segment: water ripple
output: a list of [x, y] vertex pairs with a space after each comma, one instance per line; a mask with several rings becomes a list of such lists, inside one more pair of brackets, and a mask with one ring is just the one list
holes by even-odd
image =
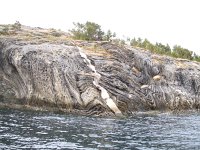
[[82, 149], [80, 150], [89, 149], [162, 149], [200, 149], [200, 113], [176, 115], [169, 114], [143, 115], [138, 115], [133, 117], [121, 119], [113, 118], [100, 118], [68, 115], [56, 114], [42, 112], [22, 111], [16, 110], [0, 109], [0, 149]]

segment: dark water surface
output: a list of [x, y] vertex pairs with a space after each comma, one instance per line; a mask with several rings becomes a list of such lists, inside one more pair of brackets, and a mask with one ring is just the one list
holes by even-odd
[[88, 149], [142, 149], [200, 149], [200, 113], [194, 113], [178, 115], [167, 114], [145, 115], [139, 115], [129, 118], [120, 119], [114, 118], [106, 118], [90, 117], [69, 115], [57, 114], [42, 112], [25, 111], [4, 109], [0, 109], [0, 149]]

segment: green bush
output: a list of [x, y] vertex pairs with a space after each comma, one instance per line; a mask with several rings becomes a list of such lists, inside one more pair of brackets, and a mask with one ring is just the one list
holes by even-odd
[[173, 47], [172, 56], [178, 58], [182, 58], [192, 60], [193, 58], [192, 53], [193, 55], [193, 52], [188, 50], [188, 49], [183, 48], [180, 46], [176, 45]]
[[98, 41], [103, 39], [104, 32], [101, 29], [100, 25], [97, 24], [93, 22], [87, 22], [84, 24], [78, 23], [74, 23], [74, 27], [75, 26], [72, 30], [69, 31], [74, 35], [72, 36], [76, 39], [82, 40], [93, 41]]
[[180, 58], [192, 60], [199, 61], [200, 63], [200, 56], [199, 56], [191, 51], [187, 49], [180, 47], [182, 46], [176, 45], [174, 46], [172, 50], [169, 45], [164, 45], [161, 43], [152, 44], [151, 42], [146, 39], [143, 40], [140, 38], [137, 39], [135, 38], [131, 40], [130, 44], [131, 46], [143, 48], [149, 50], [154, 53], [165, 55], [171, 56], [176, 58]]
[[[70, 32], [72, 35], [74, 39], [92, 41], [103, 41], [101, 40], [111, 41], [116, 44], [122, 46], [126, 44], [127, 43], [123, 40], [118, 38], [113, 39], [111, 38], [116, 37], [116, 34], [111, 32], [112, 31], [108, 30], [107, 33], [104, 33], [101, 28], [101, 26], [93, 22], [86, 22], [85, 24], [79, 23], [74, 23], [74, 27]], [[176, 58], [180, 58], [198, 61], [200, 62], [200, 56], [197, 55], [191, 51], [180, 46], [176, 45], [175, 45], [172, 50], [168, 44], [165, 45], [161, 43], [152, 44], [149, 40], [145, 39], [144, 40], [140, 38], [137, 39], [135, 38], [131, 40], [128, 37], [127, 42], [130, 42], [130, 45], [136, 47], [138, 47], [149, 50], [154, 53], [171, 56]]]
[[102, 31], [101, 26], [93, 22], [86, 22], [85, 24], [79, 23], [72, 23], [74, 24], [74, 28], [70, 30], [69, 30], [72, 35], [74, 39], [82, 40], [93, 41], [100, 41], [105, 40], [110, 41], [112, 37], [115, 37], [116, 35], [116, 33], [112, 33], [109, 29], [106, 34]]

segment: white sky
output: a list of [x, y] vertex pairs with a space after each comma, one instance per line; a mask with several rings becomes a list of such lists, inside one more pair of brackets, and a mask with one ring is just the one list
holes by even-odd
[[116, 36], [127, 36], [131, 38], [136, 37], [146, 38], [153, 42], [160, 42], [164, 44], [169, 43], [171, 46], [175, 44], [181, 45], [183, 47], [196, 52], [200, 55], [200, 0], [0, 0], [0, 24], [14, 23], [17, 19], [21, 23], [28, 26], [54, 28], [61, 29], [65, 31], [73, 27], [73, 22], [79, 22], [84, 23], [87, 21], [91, 21], [97, 23], [102, 26], [102, 29], [106, 30], [110, 29], [118, 34]]

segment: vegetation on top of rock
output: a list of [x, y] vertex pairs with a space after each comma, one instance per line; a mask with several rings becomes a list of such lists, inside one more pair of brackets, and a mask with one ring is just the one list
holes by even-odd
[[8, 35], [10, 33], [8, 32], [9, 30], [8, 26], [1, 26], [0, 29], [0, 35]]
[[70, 30], [69, 30], [72, 35], [73, 38], [77, 40], [97, 41], [101, 41], [103, 40], [108, 41], [112, 41], [112, 43], [116, 44], [121, 46], [126, 44], [126, 42], [130, 42], [130, 45], [134, 47], [137, 47], [149, 50], [154, 53], [159, 54], [165, 55], [177, 58], [181, 58], [186, 59], [198, 61], [200, 62], [200, 56], [199, 56], [195, 53], [189, 50], [178, 45], [176, 45], [171, 49], [169, 45], [165, 45], [161, 43], [152, 44], [150, 41], [146, 39], [142, 40], [141, 38], [135, 39], [137, 38], [133, 38], [132, 41], [129, 37], [125, 42], [125, 40], [118, 38], [114, 38], [116, 37], [116, 33], [114, 32], [113, 34], [109, 29], [106, 34], [102, 31], [101, 26], [93, 22], [86, 22], [85, 24], [79, 23], [74, 23], [74, 28]]
[[[69, 30], [71, 35], [73, 39], [77, 40], [96, 41], [110, 41], [114, 44], [121, 46], [125, 45], [126, 43], [130, 43], [130, 45], [136, 48], [140, 48], [151, 51], [152, 53], [170, 56], [176, 58], [181, 58], [200, 62], [200, 56], [198, 55], [194, 52], [182, 47], [178, 45], [176, 45], [172, 48], [167, 44], [165, 45], [161, 43], [152, 44], [148, 39], [134, 38], [133, 39], [127, 38], [126, 40], [122, 39], [116, 37], [116, 33], [109, 30], [107, 32], [103, 32], [100, 25], [97, 24], [93, 22], [87, 22], [83, 24], [81, 23], [74, 23], [74, 28], [70, 30]], [[13, 24], [7, 25], [0, 25], [0, 36], [3, 37], [15, 38], [33, 42], [36, 41], [40, 41], [42, 42], [47, 41], [60, 43], [67, 42], [71, 42], [71, 41], [69, 33], [64, 32], [60, 30], [52, 29], [34, 28], [22, 25], [19, 21], [17, 21]]]
[[71, 40], [69, 40], [69, 33], [67, 33], [63, 31], [51, 28], [50, 29], [46, 29], [38, 27], [31, 27], [23, 25], [18, 21], [17, 21], [13, 24], [0, 25], [0, 37], [3, 38], [16, 39], [29, 42], [32, 43], [42, 43], [46, 42], [65, 43], [70, 43]]
[[10, 25], [0, 25], [0, 35], [11, 35], [16, 34], [16, 32], [21, 30], [21, 23], [18, 21], [17, 20], [14, 24]]
[[21, 30], [21, 23], [18, 21], [16, 21], [12, 26], [14, 30]]
[[154, 44], [150, 42], [150, 41], [146, 39], [143, 40], [140, 38], [137, 39], [135, 38], [131, 40], [130, 45], [136, 47], [138, 47], [150, 50], [152, 52], [157, 54], [161, 54], [171, 56], [176, 58], [180, 58], [192, 60], [199, 61], [200, 63], [200, 56], [199, 56], [195, 53], [189, 50], [178, 45], [176, 45], [171, 49], [169, 45], [168, 44], [164, 45], [162, 43], [158, 43]]
[[104, 40], [109, 41], [111, 40], [111, 38], [116, 36], [116, 33], [112, 33], [109, 29], [106, 34], [102, 31], [101, 26], [93, 22], [88, 22], [87, 20], [87, 22], [83, 24], [78, 22], [79, 23], [72, 23], [74, 24], [74, 28], [70, 30], [69, 30], [72, 35], [74, 39], [80, 40], [95, 41], [100, 41]]

